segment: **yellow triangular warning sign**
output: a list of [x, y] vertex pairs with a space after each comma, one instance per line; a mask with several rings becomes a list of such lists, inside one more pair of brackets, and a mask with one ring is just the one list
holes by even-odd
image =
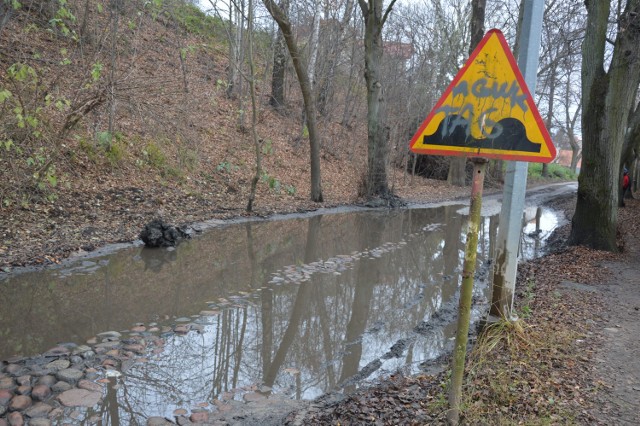
[[410, 145], [411, 151], [422, 154], [468, 156], [535, 162], [550, 162], [556, 157], [556, 150], [513, 56], [502, 33], [494, 28], [487, 33], [412, 139]]

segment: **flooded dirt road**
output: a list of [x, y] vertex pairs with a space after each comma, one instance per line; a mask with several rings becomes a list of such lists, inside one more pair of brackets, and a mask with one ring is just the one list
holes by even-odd
[[[445, 203], [435, 206], [414, 206], [398, 210], [370, 210], [352, 209], [218, 225], [173, 249], [147, 249], [136, 245], [104, 256], [81, 259], [57, 268], [8, 276], [0, 281], [0, 360], [16, 355], [33, 356], [66, 341], [81, 344], [102, 332], [113, 331], [145, 336], [156, 330], [163, 343], [123, 369], [122, 375], [109, 382], [103, 404], [109, 409], [79, 411], [79, 419], [110, 416], [108, 424], [144, 424], [147, 417], [172, 417], [176, 411], [209, 406], [215, 400], [247, 401], [275, 393], [293, 399], [313, 399], [332, 389], [350, 390], [363, 382], [400, 369], [411, 373], [427, 368], [438, 368], [438, 358], [450, 350], [453, 340], [468, 207], [458, 203]], [[575, 192], [575, 184], [543, 187], [528, 194], [521, 244], [523, 257], [531, 257], [543, 250], [544, 239], [559, 223], [561, 215], [542, 206], [549, 199]], [[489, 262], [498, 230], [499, 196], [485, 198], [474, 293], [474, 322], [485, 314], [488, 297]], [[166, 331], [182, 323], [189, 332], [178, 334]]]

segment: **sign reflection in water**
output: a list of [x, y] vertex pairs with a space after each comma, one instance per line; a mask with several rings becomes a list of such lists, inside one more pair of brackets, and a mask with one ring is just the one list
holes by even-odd
[[[29, 313], [32, 336], [41, 342], [59, 330], [56, 339], [80, 342], [103, 330], [128, 328], [137, 321], [171, 323], [174, 318], [208, 310], [208, 315], [197, 318], [203, 329], [181, 336], [170, 334], [140, 362], [134, 362], [108, 391], [100, 414], [108, 424], [134, 424], [149, 416], [173, 416], [174, 410], [212, 404], [215, 399], [242, 399], [247, 392], [287, 394], [290, 398], [311, 399], [333, 389], [353, 389], [364, 379], [373, 379], [400, 369], [413, 373], [448, 350], [455, 332], [455, 320], [466, 219], [459, 204], [439, 208], [333, 214], [285, 221], [251, 222], [212, 230], [172, 251], [135, 248], [66, 269], [41, 272], [37, 278], [52, 285], [33, 288], [34, 276], [19, 276], [0, 284], [35, 293], [43, 302], [40, 309]], [[480, 233], [478, 272], [488, 275], [487, 259], [492, 250], [497, 229], [497, 216], [485, 217]], [[479, 303], [474, 313], [476, 321], [486, 310], [486, 280], [476, 280], [475, 298]], [[24, 295], [15, 295], [1, 304], [19, 310], [5, 315], [18, 315]], [[8, 341], [26, 347], [23, 334], [7, 334]], [[44, 321], [61, 327], [53, 332], [36, 327]], [[38, 352], [48, 348], [33, 345]]]

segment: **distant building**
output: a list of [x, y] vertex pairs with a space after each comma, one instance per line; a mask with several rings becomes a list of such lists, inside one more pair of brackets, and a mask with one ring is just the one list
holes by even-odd
[[[556, 163], [567, 167], [571, 167], [572, 151], [572, 150], [563, 149], [559, 149], [557, 153], [557, 156], [555, 160]], [[581, 167], [581, 158], [578, 162], [577, 167], [578, 171]]]
[[390, 57], [407, 61], [413, 56], [414, 52], [413, 44], [408, 43], [385, 41], [383, 45], [384, 53]]

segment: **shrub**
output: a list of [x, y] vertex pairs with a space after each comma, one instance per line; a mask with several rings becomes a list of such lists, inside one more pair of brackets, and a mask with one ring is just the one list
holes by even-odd
[[534, 180], [540, 180], [547, 179], [568, 181], [569, 180], [576, 180], [578, 176], [569, 169], [569, 168], [558, 164], [552, 163], [548, 165], [548, 177], [542, 177], [542, 163], [530, 163], [528, 169], [528, 175], [529, 179]]
[[145, 159], [146, 163], [155, 168], [159, 169], [163, 169], [167, 163], [165, 154], [162, 151], [154, 142], [149, 142], [143, 150], [142, 153]]

